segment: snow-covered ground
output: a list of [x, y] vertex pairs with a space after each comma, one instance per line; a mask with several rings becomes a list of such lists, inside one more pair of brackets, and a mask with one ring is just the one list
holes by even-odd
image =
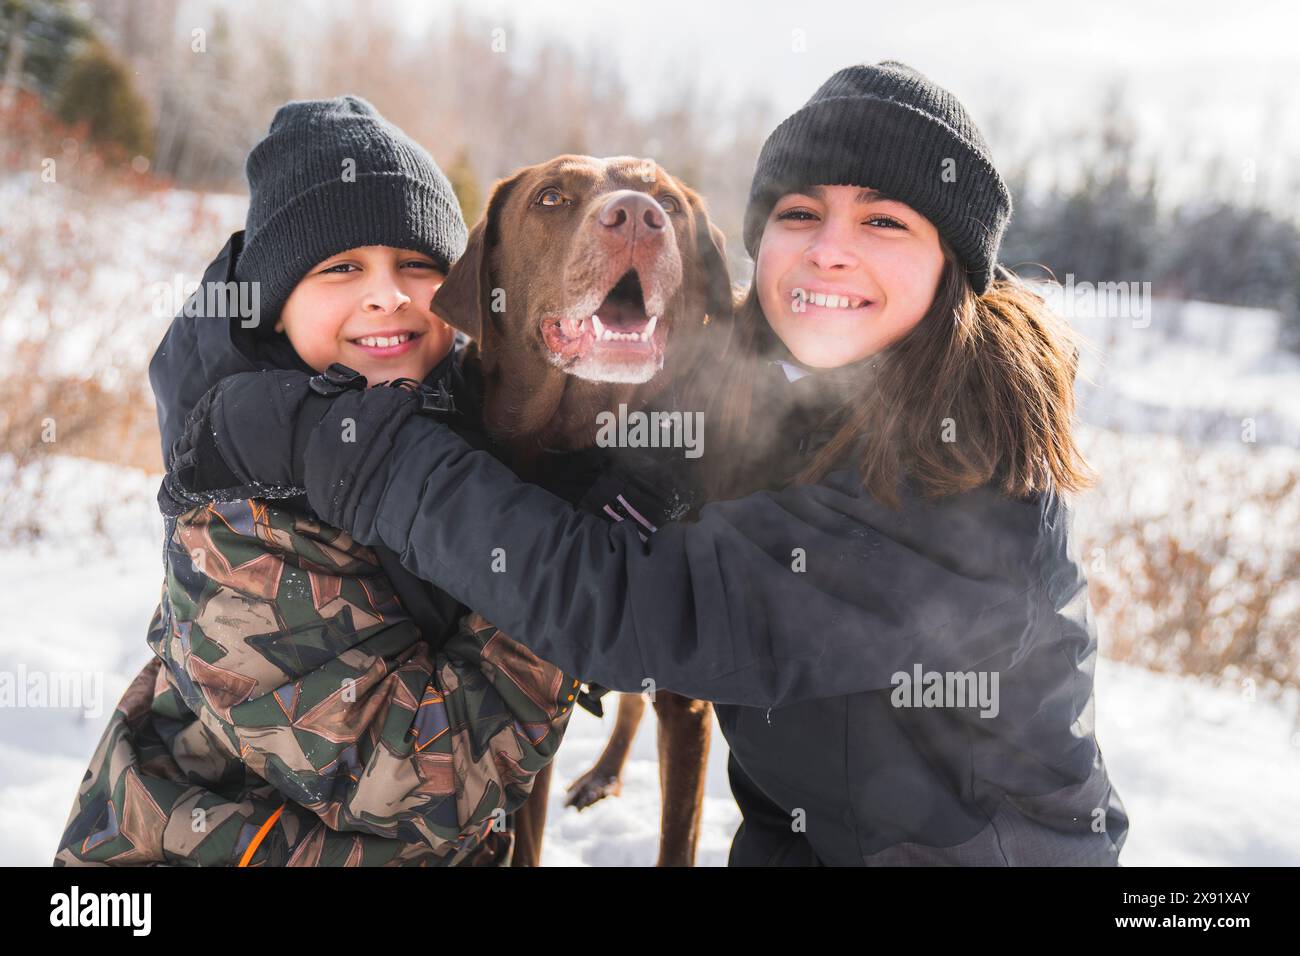
[[[11, 596], [0, 633], [0, 672], [55, 672], [100, 675], [86, 680], [80, 707], [0, 709], [0, 864], [48, 865], [82, 774], [109, 712], [128, 682], [149, 656], [144, 633], [161, 585], [160, 523], [153, 504], [158, 477], [78, 459], [56, 460], [44, 483], [53, 518], [46, 539], [33, 545], [0, 550], [0, 576]], [[1131, 832], [1121, 860], [1128, 865], [1300, 865], [1300, 829], [1294, 820], [1300, 786], [1300, 703], [1294, 697], [1272, 702], [1239, 689], [1152, 673], [1102, 659], [1098, 665], [1096, 706], [1098, 735], [1112, 778], [1130, 814]], [[579, 813], [563, 807], [564, 787], [586, 769], [603, 747], [613, 716], [603, 722], [578, 710], [557, 761], [543, 861], [546, 865], [653, 865], [657, 852], [659, 804], [654, 718], [647, 712], [625, 773], [623, 794]], [[726, 745], [715, 724], [698, 863], [723, 866], [739, 816], [725, 778]], [[110, 534], [114, 551], [84, 529], [93, 514]]]

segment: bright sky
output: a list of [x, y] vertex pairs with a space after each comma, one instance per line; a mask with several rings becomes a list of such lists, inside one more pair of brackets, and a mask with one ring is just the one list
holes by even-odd
[[[768, 94], [783, 116], [798, 108], [835, 69], [854, 63], [899, 58], [956, 92], [981, 124], [999, 103], [1013, 104], [1023, 117], [1057, 127], [1085, 124], [1100, 91], [1116, 79], [1126, 80], [1130, 107], [1154, 142], [1191, 140], [1197, 155], [1216, 150], [1291, 177], [1300, 154], [1299, 53], [1300, 4], [1289, 2], [1178, 0], [1096, 0], [1086, 3], [991, 0], [987, 2], [882, 3], [871, 0], [749, 0], [743, 3], [667, 0], [596, 3], [571, 0], [475, 0], [468, 8], [477, 16], [513, 24], [510, 42], [524, 53], [539, 35], [561, 33], [582, 50], [595, 43], [611, 50], [632, 85], [636, 106], [658, 86], [690, 71], [728, 100], [753, 90]], [[409, 0], [426, 17], [448, 10], [446, 0], [430, 4]], [[795, 30], [803, 30], [804, 52], [792, 52]]]
[[[621, 70], [630, 90], [629, 108], [642, 112], [660, 91], [695, 76], [699, 88], [727, 105], [753, 94], [768, 98], [781, 118], [798, 109], [836, 68], [894, 58], [910, 64], [957, 94], [989, 138], [997, 161], [1004, 145], [993, 122], [999, 114], [1015, 114], [1021, 134], [1068, 150], [1072, 131], [1092, 123], [1102, 94], [1117, 81], [1125, 84], [1127, 112], [1137, 119], [1143, 148], [1157, 150], [1162, 191], [1186, 195], [1204, 192], [1205, 160], [1214, 156], [1243, 171], [1237, 188], [1271, 197], [1300, 193], [1300, 50], [1300, 4], [1293, 0], [949, 0], [632, 0], [374, 0], [366, 5], [349, 0], [276, 4], [282, 30], [338, 16], [386, 16], [400, 22], [435, 22], [459, 8], [483, 25], [485, 47], [495, 26], [505, 27], [510, 55], [530, 56], [545, 40], [566, 39], [579, 54], [598, 49]], [[194, 7], [237, 5], [258, 9], [266, 0], [183, 0]], [[1244, 186], [1248, 167], [1258, 185]]]

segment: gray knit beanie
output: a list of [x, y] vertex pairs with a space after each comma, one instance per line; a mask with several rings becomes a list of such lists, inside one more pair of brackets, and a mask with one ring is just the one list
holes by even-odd
[[956, 97], [912, 68], [893, 60], [856, 66], [837, 71], [801, 109], [781, 123], [764, 144], [758, 160], [745, 217], [744, 241], [751, 258], [755, 258], [765, 224], [776, 201], [784, 194], [818, 184], [859, 186], [874, 189], [915, 209], [932, 222], [960, 259], [977, 295], [983, 292], [995, 267], [1000, 243], [1012, 210], [1011, 196], [979, 131]]
[[235, 267], [238, 281], [259, 281], [260, 333], [268, 333], [288, 296], [304, 275], [319, 262], [355, 246], [383, 245], [427, 253], [445, 273], [466, 248], [467, 229], [452, 187], [429, 153], [384, 119], [367, 100], [348, 95], [329, 100], [288, 102], [276, 112], [267, 135], [251, 150], [245, 166], [251, 192], [243, 248]]

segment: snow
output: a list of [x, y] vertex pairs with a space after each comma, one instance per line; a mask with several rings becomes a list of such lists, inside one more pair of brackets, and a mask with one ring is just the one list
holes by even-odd
[[[22, 600], [10, 601], [0, 643], [0, 670], [102, 672], [102, 713], [84, 717], [85, 708], [16, 708], [0, 716], [0, 865], [47, 865], [108, 712], [150, 653], [143, 638], [161, 586], [161, 524], [152, 502], [159, 476], [71, 458], [55, 460], [45, 481], [46, 500], [56, 503], [48, 535], [34, 544], [0, 551], [0, 575]], [[1130, 815], [1131, 830], [1120, 860], [1126, 865], [1300, 865], [1300, 830], [1294, 824], [1296, 794], [1300, 792], [1300, 703], [1293, 696], [1276, 700], [1239, 688], [1141, 670], [1103, 659], [1098, 662], [1096, 701], [1097, 732], [1111, 777]], [[658, 851], [659, 808], [656, 721], [647, 709], [625, 770], [623, 794], [580, 812], [564, 807], [565, 788], [594, 762], [612, 728], [614, 707], [604, 721], [576, 710], [556, 763], [543, 854], [543, 865], [653, 865]], [[724, 865], [739, 816], [726, 781], [726, 746], [715, 720], [697, 864]], [[103, 540], [83, 533], [86, 513], [98, 513], [116, 548], [110, 555]]]
[[1276, 311], [1152, 297], [1138, 309], [1106, 307], [1098, 295], [1091, 299], [1058, 284], [1039, 287], [1055, 310], [1066, 317], [1083, 342], [1077, 390], [1084, 422], [1127, 432], [1150, 432], [1176, 436], [1189, 441], [1240, 441], [1244, 420], [1252, 421], [1258, 443], [1300, 447], [1300, 355], [1280, 348], [1279, 318]]
[[1217, 687], [1188, 678], [1158, 674], [1101, 659], [1096, 686], [1097, 735], [1112, 783], [1123, 801], [1130, 818], [1130, 836], [1120, 856], [1124, 866], [1300, 866], [1300, 828], [1294, 823], [1300, 786], [1300, 705], [1293, 694], [1282, 702], [1269, 702], [1245, 688]]

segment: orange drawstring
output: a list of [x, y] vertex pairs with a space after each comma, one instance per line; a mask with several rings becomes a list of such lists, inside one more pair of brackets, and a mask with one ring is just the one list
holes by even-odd
[[238, 865], [240, 867], [247, 867], [260, 843], [279, 818], [286, 804], [282, 804], [261, 826], [246, 849]]

